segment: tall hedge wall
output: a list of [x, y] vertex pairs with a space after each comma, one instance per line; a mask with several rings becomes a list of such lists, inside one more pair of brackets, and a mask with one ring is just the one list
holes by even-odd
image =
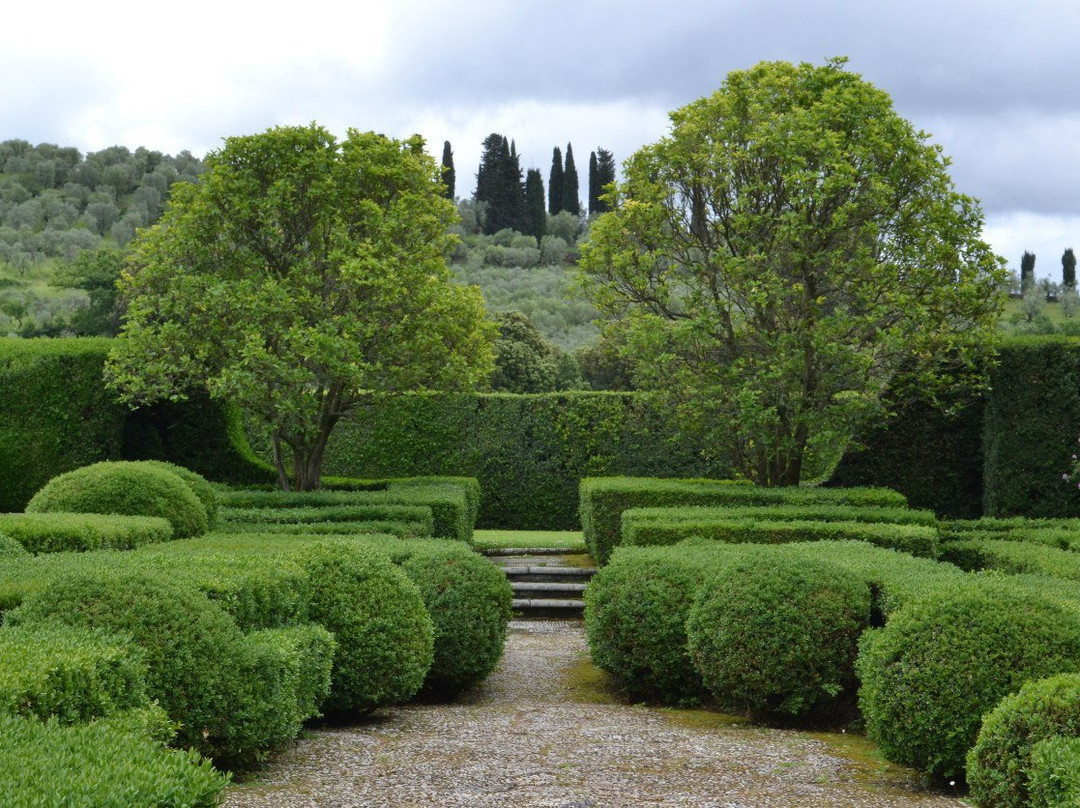
[[120, 454], [125, 411], [102, 386], [102, 366], [109, 347], [107, 339], [34, 339], [0, 338], [0, 512], [21, 511], [34, 493], [52, 477], [61, 472], [106, 459], [116, 459]]
[[631, 393], [567, 392], [533, 395], [489, 394], [409, 394], [359, 409], [338, 424], [327, 448], [324, 470], [325, 474], [370, 478], [388, 476], [461, 475], [478, 477], [483, 491], [478, 526], [492, 528], [541, 529], [576, 529], [579, 480], [587, 476], [632, 475], [674, 477], [725, 477], [730, 470], [723, 462], [706, 460], [696, 446], [679, 436], [661, 411]]
[[1074, 467], [1070, 457], [1080, 453], [1080, 339], [1054, 336], [1016, 338], [1010, 341], [1002, 351], [993, 379], [993, 389], [987, 401], [984, 432], [984, 510], [987, 516], [1080, 517], [1080, 492], [1076, 484], [1061, 478]]
[[970, 401], [955, 413], [947, 414], [925, 402], [913, 402], [899, 410], [889, 421], [874, 428], [860, 438], [861, 448], [848, 451], [836, 468], [829, 482], [829, 486], [878, 486], [890, 488], [904, 494], [911, 507], [934, 510], [939, 516], [955, 519], [975, 519], [983, 513], [983, 466], [982, 441], [984, 400]]

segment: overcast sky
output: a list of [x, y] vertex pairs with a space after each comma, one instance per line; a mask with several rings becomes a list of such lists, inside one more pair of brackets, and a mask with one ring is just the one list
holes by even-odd
[[91, 151], [116, 144], [203, 155], [231, 135], [256, 133], [274, 125], [319, 122], [341, 135], [349, 126], [400, 137], [420, 132], [437, 158], [446, 139], [452, 143], [460, 196], [471, 193], [483, 137], [495, 131], [515, 140], [524, 168], [540, 167], [546, 183], [553, 147], [572, 143], [584, 196], [589, 152], [603, 146], [619, 161], [667, 133], [668, 112], [716, 90], [727, 73], [762, 60], [820, 61], [847, 55], [850, 68], [891, 95], [899, 112], [932, 136], [952, 159], [957, 189], [980, 199], [987, 219], [986, 238], [1016, 269], [1024, 249], [1037, 253], [1037, 274], [1059, 280], [1062, 249], [1080, 244], [1080, 2], [1065, 0], [562, 0], [395, 0], [391, 2], [320, 0], [285, 5], [221, 0], [166, 4], [124, 0], [61, 1], [4, 5], [0, 72], [0, 138], [55, 143]]

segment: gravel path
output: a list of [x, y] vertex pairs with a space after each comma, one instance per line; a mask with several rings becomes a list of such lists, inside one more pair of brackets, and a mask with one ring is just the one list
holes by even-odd
[[411, 705], [391, 711], [359, 726], [320, 729], [300, 741], [251, 782], [230, 787], [225, 804], [231, 808], [325, 806], [356, 808], [627, 808], [634, 806], [694, 806], [700, 808], [835, 808], [863, 806], [886, 808], [960, 808], [962, 800], [920, 791], [911, 773], [867, 756], [866, 741], [848, 736], [819, 736], [758, 728], [702, 711], [663, 710], [620, 704], [603, 694], [602, 675], [589, 665], [581, 621], [513, 622], [505, 656], [497, 672], [465, 698], [451, 705]]

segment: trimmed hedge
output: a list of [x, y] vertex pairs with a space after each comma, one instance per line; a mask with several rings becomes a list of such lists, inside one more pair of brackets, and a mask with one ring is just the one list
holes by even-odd
[[173, 529], [167, 518], [152, 516], [129, 516], [88, 513], [14, 513], [0, 515], [0, 530], [34, 554], [70, 551], [86, 551], [106, 548], [128, 550], [144, 545], [168, 541], [172, 538]]
[[173, 538], [180, 539], [200, 535], [208, 530], [206, 509], [184, 481], [171, 471], [139, 463], [121, 461], [98, 463], [68, 472], [53, 478], [26, 505], [27, 513], [48, 513], [57, 512], [157, 516], [167, 519], [173, 527]]
[[[758, 520], [750, 517], [689, 518], [670, 521], [627, 521], [626, 511], [623, 520], [622, 541], [623, 545], [670, 545], [691, 537], [731, 543], [777, 544], [831, 540], [864, 541], [871, 544], [929, 558], [937, 556], [937, 532], [934, 528], [917, 525], [882, 524], [861, 522], [787, 521]], [[648, 512], [652, 509], [639, 509], [637, 513]]]
[[1072, 468], [1071, 455], [1078, 454], [1080, 426], [1080, 339], [1056, 336], [1028, 336], [1011, 339], [1001, 350], [986, 408], [984, 436], [984, 513], [989, 516], [1080, 517], [1080, 501], [1075, 484], [1061, 479]]
[[225, 508], [309, 508], [363, 506], [394, 506], [429, 507], [432, 513], [434, 537], [470, 542], [472, 538], [473, 526], [469, 521], [470, 507], [466, 484], [405, 485], [384, 490], [288, 492], [261, 490], [243, 490], [227, 492], [222, 499]]
[[793, 718], [803, 716], [820, 707], [834, 705], [841, 694], [854, 694], [855, 677], [854, 666], [859, 636], [869, 623], [871, 598], [868, 586], [854, 574], [832, 564], [793, 558], [763, 547], [704, 580], [686, 620], [687, 648], [706, 686], [722, 709], [748, 713], [756, 719]]
[[228, 528], [234, 523], [303, 524], [344, 522], [389, 521], [418, 523], [428, 536], [432, 535], [434, 524], [431, 508], [427, 506], [411, 506], [376, 504], [348, 505], [303, 506], [289, 507], [226, 507], [222, 511], [223, 528]]
[[130, 647], [123, 638], [96, 631], [54, 626], [7, 626], [0, 630], [0, 712], [45, 720], [52, 717], [64, 724], [90, 721], [120, 711], [149, 705], [145, 684], [146, 666], [139, 649]]
[[1034, 574], [1069, 580], [1080, 581], [1080, 553], [1060, 549], [1056, 547], [1030, 543], [989, 539], [949, 542], [942, 545], [942, 558], [968, 571], [995, 570], [1009, 574]]
[[12, 537], [0, 532], [0, 559], [9, 559], [24, 557], [30, 554], [25, 547], [17, 540]]
[[[882, 486], [902, 493], [912, 507], [930, 509], [943, 518], [970, 519], [982, 515], [983, 491], [983, 439], [985, 400], [977, 399], [945, 411], [927, 402], [913, 401], [901, 406], [894, 416], [871, 426], [845, 454], [834, 470], [827, 485], [832, 487]], [[991, 382], [996, 387], [999, 382], [996, 377]]]
[[325, 473], [364, 478], [395, 475], [467, 475], [478, 479], [483, 495], [478, 524], [486, 528], [577, 530], [579, 522], [574, 503], [579, 481], [584, 477], [635, 473], [648, 475], [723, 477], [731, 472], [725, 461], [705, 459], [701, 446], [677, 434], [666, 413], [637, 394], [576, 391], [533, 395], [447, 393], [419, 393], [394, 396], [350, 413], [337, 425], [326, 450]]
[[166, 470], [179, 476], [203, 505], [207, 514], [208, 530], [213, 530], [218, 524], [219, 499], [218, 494], [206, 478], [199, 474], [175, 463], [159, 460], [140, 461], [145, 465]]
[[581, 520], [587, 547], [598, 564], [605, 564], [615, 546], [619, 545], [622, 513], [631, 508], [690, 506], [830, 505], [904, 507], [906, 503], [902, 495], [885, 489], [765, 488], [724, 480], [686, 480], [637, 477], [583, 478], [579, 490]]
[[591, 659], [595, 665], [613, 675], [618, 691], [631, 700], [652, 700], [674, 705], [689, 706], [698, 703], [707, 693], [688, 650], [686, 624], [697, 591], [708, 575], [720, 565], [732, 562], [746, 547], [712, 544], [704, 547], [617, 548], [607, 565], [598, 570], [586, 589], [584, 619]]
[[58, 474], [99, 461], [119, 458], [126, 410], [113, 399], [102, 383], [102, 368], [111, 342], [106, 339], [23, 339], [1, 337], [0, 343], [0, 459], [0, 512], [22, 511], [35, 492]]
[[330, 695], [325, 703], [327, 709], [369, 712], [379, 707], [405, 702], [419, 691], [431, 666], [433, 655], [432, 623], [419, 591], [403, 572], [384, 555], [372, 550], [365, 550], [348, 541], [322, 541], [303, 548], [296, 553], [296, 561], [318, 585], [310, 587], [310, 618], [329, 630], [337, 642]]
[[632, 508], [623, 512], [622, 525], [624, 532], [628, 524], [658, 521], [698, 520], [706, 518], [735, 519], [750, 519], [756, 521], [801, 521], [846, 522], [917, 525], [936, 528], [938, 522], [934, 512], [900, 507], [863, 507], [827, 505], [814, 505], [732, 506], [688, 506], [676, 507]]
[[190, 808], [210, 808], [220, 804], [228, 779], [194, 751], [164, 748], [173, 733], [161, 709], [154, 708], [118, 714], [89, 724], [65, 726], [53, 720], [44, 722], [0, 714], [0, 793], [7, 808], [130, 808], [134, 806], [186, 806]]
[[1080, 802], [1080, 737], [1066, 737], [1056, 736], [1039, 742], [1032, 749], [1031, 764], [1028, 774], [1032, 808], [1075, 808]]
[[268, 655], [263, 647], [249, 645], [233, 620], [203, 595], [160, 575], [138, 572], [98, 569], [62, 574], [26, 599], [20, 607], [4, 615], [6, 626], [53, 624], [94, 628], [128, 636], [145, 654], [147, 694], [161, 704], [171, 719], [181, 723], [177, 741], [229, 766], [249, 767], [292, 738], [290, 706], [296, 697], [287, 691], [287, 660]]
[[1080, 738], [1080, 674], [1065, 674], [1026, 683], [1019, 691], [1006, 697], [984, 717], [977, 741], [967, 755], [967, 777], [972, 795], [980, 806], [987, 808], [1027, 808], [1031, 803], [1029, 787], [1033, 747], [1039, 742], [1058, 736]]
[[226, 525], [222, 532], [244, 534], [279, 534], [283, 535], [339, 537], [365, 535], [386, 535], [404, 539], [423, 538], [431, 538], [431, 530], [422, 523], [409, 522], [362, 521], [364, 522], [328, 522], [294, 523], [234, 522]]
[[861, 642], [857, 670], [861, 682], [859, 701], [869, 738], [876, 743], [888, 760], [925, 771], [933, 777], [946, 778], [964, 774], [966, 752], [976, 741], [982, 717], [1005, 696], [1033, 678], [1080, 670], [1080, 616], [1040, 598], [1025, 595], [989, 580], [980, 580], [915, 601], [896, 611], [882, 629], [868, 631]]

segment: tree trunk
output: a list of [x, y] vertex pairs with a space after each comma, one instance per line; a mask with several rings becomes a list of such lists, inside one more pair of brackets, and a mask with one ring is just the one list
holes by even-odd
[[281, 490], [286, 491], [290, 490], [289, 478], [285, 466], [281, 448], [281, 437], [279, 431], [273, 431], [272, 436], [273, 458], [274, 464], [278, 474], [278, 482]]

